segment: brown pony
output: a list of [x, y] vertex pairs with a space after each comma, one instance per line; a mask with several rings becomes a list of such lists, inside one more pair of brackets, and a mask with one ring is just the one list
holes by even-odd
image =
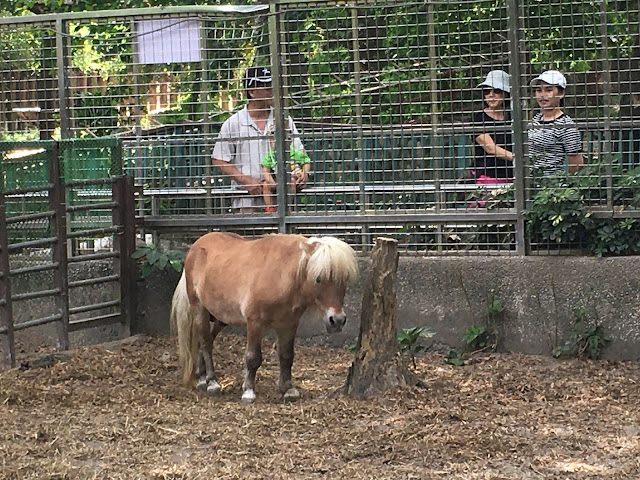
[[280, 371], [278, 387], [286, 402], [299, 399], [299, 392], [292, 386], [291, 371], [294, 355], [294, 343], [300, 317], [311, 306], [321, 311], [328, 333], [340, 332], [346, 321], [343, 305], [347, 282], [356, 278], [358, 274], [357, 260], [351, 247], [344, 242], [333, 237], [307, 238], [302, 236], [280, 234], [251, 239], [246, 239], [234, 234], [215, 232], [200, 237], [190, 248], [185, 259], [183, 274], [173, 296], [171, 315], [172, 327], [177, 328], [180, 360], [185, 384], [189, 384], [197, 373], [197, 388], [211, 395], [220, 393], [212, 359], [212, 342], [227, 324], [246, 327], [247, 333], [246, 364], [242, 401], [247, 405], [255, 400], [255, 375], [262, 362], [261, 343], [267, 330], [274, 330], [277, 336]]

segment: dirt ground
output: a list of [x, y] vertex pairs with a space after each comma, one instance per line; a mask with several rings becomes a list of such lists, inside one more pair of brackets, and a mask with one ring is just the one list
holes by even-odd
[[0, 478], [5, 479], [487, 479], [591, 479], [640, 479], [640, 366], [639, 362], [560, 361], [550, 358], [512, 354], [495, 354], [474, 357], [463, 368], [443, 364], [443, 354], [433, 353], [419, 359], [418, 371], [427, 389], [402, 388], [366, 402], [348, 398], [337, 392], [345, 381], [352, 354], [344, 350], [297, 346], [294, 375], [303, 397], [296, 404], [282, 404], [275, 388], [277, 365], [272, 344], [265, 343], [265, 361], [259, 373], [256, 404], [246, 407], [240, 404], [243, 337], [222, 334], [214, 348], [224, 394], [213, 398], [179, 385], [174, 339], [140, 337], [116, 345], [84, 347], [49, 364], [0, 372]]

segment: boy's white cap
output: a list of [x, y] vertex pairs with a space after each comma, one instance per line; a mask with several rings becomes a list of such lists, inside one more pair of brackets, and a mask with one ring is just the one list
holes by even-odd
[[510, 87], [509, 74], [501, 70], [491, 70], [487, 75], [484, 81], [478, 85], [478, 88], [487, 87], [499, 90], [510, 93]]
[[564, 89], [566, 88], [567, 82], [565, 76], [560, 72], [556, 70], [549, 70], [544, 72], [534, 79], [532, 80], [531, 85], [536, 87], [540, 82], [544, 82], [550, 85], [558, 86]]

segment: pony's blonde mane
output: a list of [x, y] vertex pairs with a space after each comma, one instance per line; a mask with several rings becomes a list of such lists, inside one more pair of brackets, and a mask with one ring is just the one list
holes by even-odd
[[357, 278], [359, 274], [358, 265], [354, 250], [346, 243], [334, 237], [311, 237], [306, 240], [308, 244], [318, 244], [310, 256], [304, 249], [300, 260], [299, 269], [299, 275], [304, 265], [306, 265], [306, 278], [314, 280], [318, 278], [324, 281], [330, 281], [345, 284]]

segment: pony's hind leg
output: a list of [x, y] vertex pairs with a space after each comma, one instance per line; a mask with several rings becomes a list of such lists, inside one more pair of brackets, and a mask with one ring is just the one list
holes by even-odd
[[[209, 320], [209, 312], [199, 307], [198, 311], [193, 312], [194, 318], [199, 339], [199, 343], [197, 372], [198, 380], [196, 386], [198, 389], [210, 395], [215, 395], [220, 393], [221, 388], [217, 380], [213, 366], [212, 353], [212, 348], [213, 340], [219, 332], [219, 330], [214, 334], [211, 327]], [[220, 330], [225, 326], [223, 325]]]
[[293, 329], [285, 331], [280, 331], [276, 332], [278, 336], [278, 350], [280, 371], [278, 383], [278, 388], [283, 397], [284, 403], [296, 402], [300, 397], [300, 392], [294, 387], [292, 382], [291, 371], [294, 359], [294, 349], [296, 328]]

